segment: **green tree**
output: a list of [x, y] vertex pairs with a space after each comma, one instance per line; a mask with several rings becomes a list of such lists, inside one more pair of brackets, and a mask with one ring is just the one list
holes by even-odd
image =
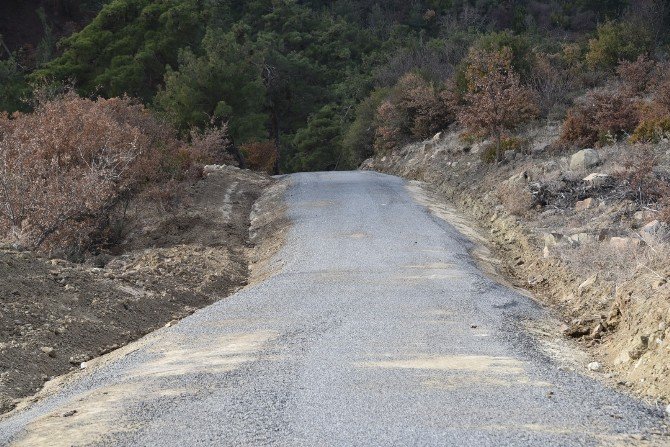
[[635, 27], [630, 23], [626, 22], [620, 22], [608, 21], [598, 26], [595, 38], [589, 40], [589, 48], [585, 58], [591, 68], [600, 68], [608, 70], [613, 70], [621, 60], [633, 61], [641, 55], [649, 52], [652, 44], [652, 37], [646, 30]]
[[183, 132], [193, 127], [207, 126], [212, 120], [228, 122], [230, 134], [234, 141], [239, 144], [267, 136], [267, 116], [265, 108], [266, 89], [263, 82], [260, 61], [253, 43], [249, 41], [244, 28], [238, 27], [227, 33], [221, 34], [211, 28], [203, 41], [204, 55], [198, 57], [189, 49], [182, 50], [179, 56], [179, 66], [177, 70], [169, 69], [165, 76], [165, 86], [157, 92], [154, 102], [155, 107], [169, 118], [171, 122]]
[[23, 100], [30, 93], [30, 89], [25, 79], [25, 74], [14, 58], [15, 57], [11, 57], [5, 60], [0, 60], [0, 112], [6, 111], [10, 113], [19, 110], [23, 110], [27, 107]]
[[299, 129], [292, 141], [296, 151], [294, 156], [285, 162], [289, 170], [298, 171], [316, 170], [321, 171], [348, 168], [341, 149], [342, 120], [341, 113], [336, 105], [327, 105], [322, 108], [308, 120], [307, 126]]
[[162, 1], [140, 0], [113, 0], [103, 8], [88, 26], [63, 41], [64, 53], [33, 74], [32, 79], [74, 80], [81, 91], [86, 94], [97, 92], [108, 97], [128, 94], [149, 101], [153, 96], [156, 87], [162, 80], [167, 65], [176, 66], [179, 48], [197, 45], [202, 38], [206, 21], [206, 11], [203, 0], [166, 0]]

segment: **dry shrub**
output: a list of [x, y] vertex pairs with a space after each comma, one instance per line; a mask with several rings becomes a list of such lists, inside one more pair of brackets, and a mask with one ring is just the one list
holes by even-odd
[[496, 160], [500, 161], [503, 153], [502, 140], [506, 134], [537, 116], [538, 112], [536, 101], [536, 96], [531, 89], [521, 84], [519, 76], [512, 67], [512, 53], [509, 48], [505, 47], [498, 51], [489, 52], [476, 50], [471, 51], [469, 56], [466, 77], [468, 84], [468, 91], [465, 97], [465, 105], [460, 109], [458, 118], [461, 124], [472, 134], [493, 138], [496, 146]]
[[441, 90], [417, 74], [409, 73], [402, 77], [392, 91], [388, 99], [381, 104], [377, 110], [375, 140], [375, 150], [380, 153], [391, 151], [404, 143], [410, 138], [425, 139], [444, 129], [455, 120], [455, 110], [457, 106], [458, 98], [454, 84], [447, 84]]
[[645, 235], [643, 239], [644, 243], [637, 247], [633, 246], [623, 250], [614, 246], [607, 241], [581, 244], [573, 247], [567, 246], [559, 246], [555, 248], [559, 257], [565, 261], [576, 271], [582, 272], [584, 277], [597, 273], [599, 279], [613, 284], [621, 284], [628, 281], [639, 279], [642, 273], [647, 274], [657, 275], [656, 271], [664, 271], [667, 267], [667, 260], [670, 255], [670, 245], [666, 234]]
[[639, 94], [644, 92], [651, 86], [655, 79], [657, 63], [644, 55], [640, 55], [635, 61], [628, 61], [624, 60], [620, 61], [616, 71], [625, 88], [627, 89], [629, 94]]
[[9, 237], [12, 243], [31, 249], [81, 251], [109, 225], [110, 214], [114, 208], [148, 186], [183, 177], [194, 162], [190, 154], [168, 126], [158, 121], [143, 105], [129, 98], [120, 98], [89, 100], [81, 98], [71, 91], [56, 98], [40, 102], [33, 113], [0, 116], [0, 232]]
[[223, 165], [221, 164], [235, 165], [237, 161], [231, 152], [231, 142], [228, 135], [228, 127], [225, 123], [219, 127], [209, 127], [203, 130], [195, 129], [190, 132], [190, 144], [186, 149], [192, 162], [203, 164], [209, 163]]
[[528, 188], [524, 185], [516, 183], [503, 183], [497, 190], [497, 196], [500, 202], [509, 213], [518, 216], [522, 216], [533, 207], [533, 197]]
[[568, 105], [573, 92], [581, 86], [580, 76], [576, 74], [574, 69], [565, 58], [562, 54], [555, 54], [537, 53], [535, 59], [533, 69], [530, 75], [529, 81], [533, 88], [538, 94], [538, 105], [543, 116], [551, 114], [558, 115], [564, 113]]
[[246, 158], [246, 161], [250, 169], [271, 174], [275, 173], [279, 155], [277, 149], [275, 142], [271, 141], [259, 141], [257, 142], [247, 143], [241, 147], [241, 149]]
[[587, 147], [609, 143], [636, 129], [639, 119], [636, 100], [627, 95], [608, 89], [598, 89], [588, 93], [575, 104], [568, 112], [564, 122], [560, 141], [565, 144], [575, 145], [579, 147]]
[[387, 153], [392, 151], [404, 143], [407, 138], [407, 130], [406, 119], [401, 109], [397, 107], [388, 99], [380, 105], [377, 110], [374, 146], [375, 153]]
[[633, 143], [656, 143], [666, 138], [670, 138], [670, 115], [666, 116], [656, 118], [653, 117], [641, 120], [640, 122], [632, 134], [630, 140]]
[[623, 168], [616, 173], [617, 177], [628, 185], [630, 198], [636, 201], [639, 206], [660, 206], [670, 198], [670, 176], [666, 173], [660, 172], [656, 169], [659, 163], [659, 157], [650, 147], [642, 147], [629, 155], [623, 164]]
[[493, 142], [486, 145], [483, 149], [480, 156], [481, 160], [487, 163], [493, 163], [497, 161], [497, 155], [498, 149], [503, 156], [508, 151], [515, 151], [522, 152], [528, 148], [528, 140], [517, 136], [505, 136], [501, 138], [499, 147]]

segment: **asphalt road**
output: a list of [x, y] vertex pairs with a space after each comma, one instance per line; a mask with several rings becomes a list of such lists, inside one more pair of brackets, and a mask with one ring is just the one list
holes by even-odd
[[547, 315], [529, 299], [486, 278], [467, 253], [471, 244], [447, 224], [433, 216], [412, 198], [401, 179], [369, 172], [301, 174], [292, 176], [287, 196], [289, 215], [294, 222], [286, 243], [274, 261], [284, 267], [276, 275], [117, 352], [84, 371], [52, 395], [0, 423], [0, 444], [30, 445], [213, 446], [275, 445], [280, 446], [530, 446], [630, 445], [645, 439], [664, 445], [670, 444], [652, 434], [662, 422], [662, 412], [621, 394], [588, 377], [558, 366], [541, 348], [541, 344], [523, 328]]

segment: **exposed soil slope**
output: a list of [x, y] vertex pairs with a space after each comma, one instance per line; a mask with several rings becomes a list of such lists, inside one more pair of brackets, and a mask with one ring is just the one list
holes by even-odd
[[151, 331], [228, 295], [245, 285], [248, 279], [249, 248], [258, 241], [249, 237], [250, 215], [255, 201], [272, 181], [266, 176], [230, 167], [208, 167], [206, 177], [192, 186], [181, 206], [170, 213], [144, 203], [135, 203], [129, 211], [129, 235], [116, 254], [106, 252], [80, 265], [57, 259], [46, 260], [28, 252], [19, 252], [6, 248], [0, 250], [0, 410], [7, 411], [15, 405], [17, 399], [32, 394], [52, 377], [85, 366], [88, 360], [126, 344]]
[[[473, 145], [460, 140], [457, 133], [443, 134], [428, 142], [412, 144], [396, 152], [367, 160], [362, 167], [427, 182], [438, 193], [488, 231], [490, 240], [505, 263], [500, 269], [518, 286], [532, 291], [539, 300], [553, 307], [564, 320], [563, 331], [566, 336], [578, 339], [591, 355], [590, 366], [601, 377], [665, 405], [670, 398], [670, 268], [667, 263], [668, 255], [667, 228], [658, 224], [653, 233], [648, 230], [657, 216], [626, 196], [614, 176], [634, 149], [623, 145], [598, 149], [600, 161], [586, 169], [571, 169], [571, 154], [554, 154], [547, 149], [558, 136], [558, 126], [548, 126], [526, 134], [527, 146], [523, 152], [508, 152], [504, 163], [497, 165], [482, 163], [481, 158], [482, 144]], [[660, 159], [659, 169], [670, 167], [668, 142], [650, 148]], [[585, 180], [592, 174], [604, 182]]]

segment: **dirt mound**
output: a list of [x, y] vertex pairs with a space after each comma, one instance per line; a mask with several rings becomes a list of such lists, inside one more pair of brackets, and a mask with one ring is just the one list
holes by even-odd
[[248, 282], [250, 249], [259, 239], [252, 241], [249, 234], [252, 206], [272, 181], [266, 176], [230, 167], [210, 168], [204, 179], [190, 186], [186, 200], [175, 210], [168, 212], [146, 203], [134, 203], [128, 211], [130, 226], [124, 243], [112, 252], [101, 254], [80, 265], [57, 259], [47, 260], [31, 253], [5, 249], [0, 250], [0, 382], [0, 411], [10, 410], [19, 398], [32, 394], [51, 378], [86, 365], [86, 361], [117, 348], [234, 292]]

